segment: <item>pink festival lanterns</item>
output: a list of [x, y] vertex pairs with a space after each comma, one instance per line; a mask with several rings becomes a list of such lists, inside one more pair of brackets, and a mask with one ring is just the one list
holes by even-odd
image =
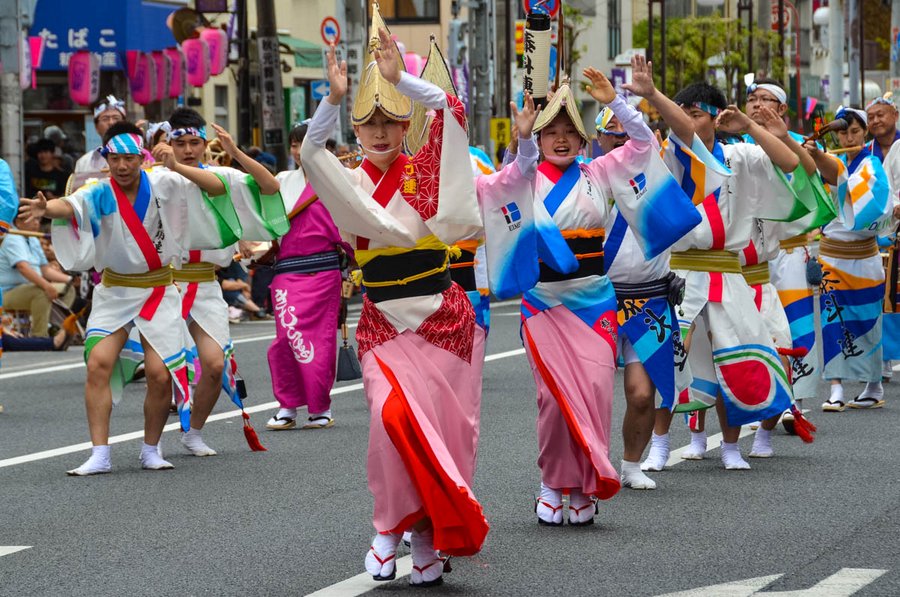
[[220, 28], [206, 28], [201, 30], [200, 35], [200, 39], [206, 42], [209, 49], [210, 61], [210, 74], [214, 76], [223, 72], [227, 66], [228, 60], [229, 45], [227, 33]]
[[170, 58], [171, 74], [168, 98], [176, 98], [183, 94], [185, 87], [185, 76], [184, 59], [180, 49], [176, 48], [166, 48], [163, 52]]
[[90, 105], [96, 101], [99, 94], [100, 72], [100, 60], [97, 54], [87, 51], [78, 51], [71, 55], [68, 66], [68, 82], [70, 96], [75, 103], [84, 106]]
[[129, 63], [129, 72], [132, 72], [130, 79], [130, 84], [132, 96], [135, 102], [141, 105], [145, 105], [154, 101], [157, 99], [157, 84], [156, 63], [151, 54], [140, 52], [134, 57], [134, 67], [132, 71], [131, 64], [131, 55], [128, 53]]
[[156, 100], [160, 100], [167, 99], [169, 96], [172, 77], [172, 65], [171, 60], [167, 54], [162, 51], [153, 51], [152, 58], [155, 64], [156, 74]]
[[187, 39], [182, 42], [182, 48], [185, 54], [187, 66], [187, 82], [191, 85], [197, 87], [203, 86], [210, 77], [210, 54], [209, 45], [201, 38], [196, 39]]

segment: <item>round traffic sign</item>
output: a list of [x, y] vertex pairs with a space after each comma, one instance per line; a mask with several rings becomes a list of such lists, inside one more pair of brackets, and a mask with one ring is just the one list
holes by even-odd
[[526, 14], [534, 12], [549, 14], [551, 18], [556, 18], [560, 9], [561, 0], [522, 0], [523, 7]]
[[338, 44], [340, 40], [340, 27], [337, 21], [334, 17], [329, 16], [323, 19], [320, 28], [321, 35], [324, 42], [329, 45]]

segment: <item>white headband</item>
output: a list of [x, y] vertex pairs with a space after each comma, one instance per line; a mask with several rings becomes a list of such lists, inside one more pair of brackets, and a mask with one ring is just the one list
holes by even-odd
[[753, 83], [748, 88], [748, 95], [758, 89], [767, 91], [773, 95], [781, 104], [787, 104], [787, 96], [785, 90], [778, 86], [773, 84], [763, 83], [759, 84]]
[[866, 127], [868, 121], [867, 114], [865, 111], [849, 107], [839, 106], [835, 114], [835, 118], [840, 118], [848, 112], [856, 114], [863, 122]]

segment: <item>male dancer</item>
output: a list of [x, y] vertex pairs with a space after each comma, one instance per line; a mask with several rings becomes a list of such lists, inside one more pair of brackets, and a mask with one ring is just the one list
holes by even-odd
[[[126, 113], [125, 102], [111, 95], [104, 99], [99, 101], [93, 109], [93, 118], [96, 132], [102, 139], [110, 126], [126, 120]], [[108, 166], [106, 160], [102, 153], [102, 147], [90, 149], [75, 162], [74, 173], [89, 172], [97, 172]]]
[[[451, 555], [471, 555], [479, 551], [489, 528], [470, 487], [475, 451], [475, 429], [480, 415], [474, 403], [475, 385], [481, 383], [482, 360], [473, 354], [475, 329], [474, 311], [464, 292], [449, 279], [449, 244], [478, 233], [481, 227], [467, 152], [464, 107], [460, 101], [437, 87], [405, 73], [395, 43], [390, 39], [376, 5], [373, 12], [367, 62], [352, 111], [354, 130], [366, 156], [359, 168], [348, 170], [324, 147], [347, 90], [346, 63], [337, 64], [332, 47], [327, 58], [331, 94], [318, 106], [301, 149], [301, 160], [307, 177], [354, 250], [367, 291], [356, 335], [370, 415], [368, 485], [375, 499], [374, 526], [378, 532], [367, 555], [365, 568], [377, 581], [395, 578], [395, 551], [403, 532], [412, 527], [411, 546], [413, 569], [409, 581], [417, 587], [442, 583], [442, 562], [435, 550]], [[413, 99], [436, 111], [425, 146], [410, 159], [400, 153]]]
[[[741, 425], [780, 414], [790, 405], [790, 392], [784, 372], [778, 364], [778, 356], [741, 273], [738, 252], [749, 244], [753, 216], [784, 220], [793, 212], [796, 197], [774, 167], [791, 173], [799, 164], [799, 158], [784, 142], [753, 121], [735, 107], [728, 107], [721, 91], [704, 82], [687, 86], [674, 99], [692, 119], [698, 136], [709, 152], [733, 172], [717, 192], [706, 195], [699, 208], [704, 220], [673, 247], [671, 268], [686, 279], [685, 298], [680, 310], [681, 326], [687, 333], [686, 341], [696, 393], [700, 379], [706, 404], [716, 404], [723, 435], [722, 462], [727, 470], [750, 468], [741, 456], [737, 443]], [[672, 414], [658, 409], [651, 451], [643, 466], [646, 470], [661, 470], [668, 459], [668, 430]], [[758, 144], [721, 145], [715, 138], [717, 128], [730, 133], [749, 133]]]
[[[154, 148], [154, 157], [167, 167], [142, 171], [142, 133], [135, 125], [125, 122], [109, 127], [103, 141], [111, 178], [89, 185], [64, 198], [47, 201], [40, 193], [36, 199], [24, 199], [20, 212], [35, 220], [45, 216], [56, 220], [52, 230], [58, 258], [65, 269], [102, 269], [103, 282], [95, 288], [85, 347], [87, 366], [85, 400], [93, 450], [90, 459], [68, 474], [78, 476], [108, 473], [111, 469], [108, 435], [115, 381], [122, 382], [121, 364], [116, 363], [133, 327], [140, 331], [147, 383], [144, 442], [140, 459], [143, 469], [168, 469], [174, 466], [162, 458], [157, 446], [167, 418], [173, 382], [184, 399], [189, 393], [185, 365], [183, 336], [173, 332], [181, 327], [179, 295], [172, 282], [171, 264], [179, 259], [183, 247], [212, 248], [222, 243], [217, 219], [204, 210], [205, 194], [228, 197], [228, 187], [212, 173], [178, 164], [171, 146], [163, 143]], [[185, 206], [191, 217], [185, 218]]]
[[[801, 145], [805, 139], [801, 135], [788, 130], [789, 138], [786, 142], [800, 159], [802, 165], [788, 177], [800, 203], [809, 213], [790, 222], [778, 222], [756, 219], [752, 228], [750, 244], [739, 253], [744, 276], [754, 293], [754, 301], [759, 309], [777, 348], [802, 348], [807, 354], [789, 359], [781, 356], [786, 369], [791, 371], [792, 392], [797, 412], [802, 413], [803, 398], [816, 398], [819, 377], [816, 375], [815, 332], [812, 291], [806, 279], [807, 264], [809, 257], [806, 233], [830, 221], [835, 215], [833, 204], [822, 184], [813, 160]], [[746, 110], [748, 116], [763, 127], [768, 126], [771, 114], [763, 108], [769, 108], [782, 121], [787, 111], [787, 94], [778, 82], [772, 79], [759, 79], [748, 87]], [[794, 410], [790, 409], [780, 416], [761, 421], [750, 452], [750, 457], [765, 458], [775, 455], [771, 445], [771, 433], [780, 417], [789, 431], [793, 432], [796, 424]], [[753, 143], [752, 138], [744, 134], [744, 141]]]
[[[874, 137], [866, 146], [874, 158], [882, 162], [895, 197], [900, 188], [898, 179], [890, 173], [898, 170], [893, 163], [900, 155], [897, 151], [892, 151], [900, 135], [897, 128], [899, 114], [895, 103], [889, 93], [883, 97], [877, 98], [868, 104], [866, 108], [868, 132]], [[892, 360], [900, 360], [900, 333], [900, 310], [898, 310], [898, 271], [900, 271], [897, 234], [894, 230], [879, 238], [879, 245], [892, 247], [885, 279], [887, 289], [885, 299], [885, 310], [882, 321], [883, 335], [883, 356], [882, 379], [889, 380], [893, 377]]]
[[[223, 388], [233, 397], [239, 391], [235, 377], [237, 370], [229, 326], [228, 309], [215, 274], [216, 269], [233, 263], [236, 246], [231, 244], [223, 249], [185, 252], [173, 275], [182, 295], [182, 312], [201, 367], [201, 374], [195, 383], [190, 412], [190, 420], [181, 439], [182, 444], [195, 456], [211, 456], [217, 453], [203, 441], [201, 431]], [[213, 125], [224, 150], [244, 168], [246, 172], [224, 167], [208, 167], [202, 162], [207, 146], [206, 122], [198, 112], [189, 108], [178, 108], [163, 127], [178, 162], [187, 166], [203, 168], [226, 179], [239, 217], [242, 230], [239, 236], [245, 240], [271, 240], [275, 235], [274, 228], [283, 229], [284, 213], [277, 180], [264, 166], [241, 151], [224, 128]]]

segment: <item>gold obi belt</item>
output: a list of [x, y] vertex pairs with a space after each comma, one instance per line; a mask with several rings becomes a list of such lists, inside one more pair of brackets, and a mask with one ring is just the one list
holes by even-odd
[[670, 269], [677, 270], [729, 273], [742, 273], [738, 254], [734, 252], [721, 250], [709, 250], [691, 249], [683, 252], [672, 252], [670, 262]]
[[770, 275], [768, 262], [764, 262], [754, 265], [747, 265], [742, 267], [742, 273], [748, 285], [753, 286], [766, 284], [770, 282]]
[[801, 234], [790, 238], [779, 241], [780, 248], [790, 253], [796, 248], [804, 247], [808, 244], [807, 235], [805, 234]]
[[168, 286], [174, 283], [173, 270], [167, 266], [144, 273], [132, 274], [121, 274], [108, 269], [104, 269], [101, 281], [104, 286], [111, 287], [123, 287], [148, 289]]
[[836, 258], [849, 259], [863, 259], [880, 255], [875, 237], [856, 241], [842, 241], [833, 239], [823, 236], [820, 241], [819, 248], [820, 255]]
[[174, 269], [174, 281], [178, 282], [191, 283], [213, 282], [216, 281], [215, 268], [214, 264], [206, 262], [200, 262], [198, 263], [187, 263], [183, 264], [181, 269]]

